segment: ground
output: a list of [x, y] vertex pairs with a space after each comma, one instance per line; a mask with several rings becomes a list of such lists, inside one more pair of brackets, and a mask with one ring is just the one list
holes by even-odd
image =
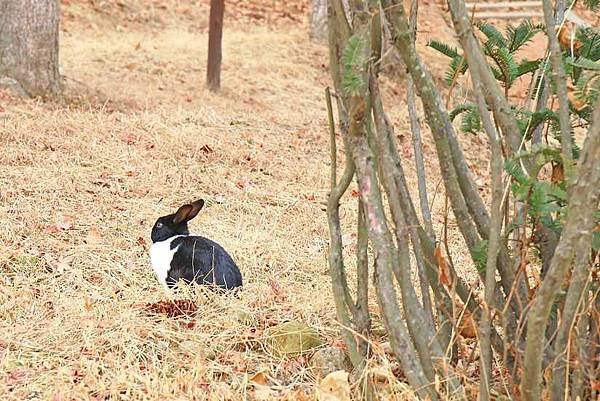
[[[315, 382], [306, 357], [283, 359], [272, 354], [263, 341], [264, 328], [289, 320], [299, 320], [316, 329], [324, 344], [340, 346], [327, 269], [328, 228], [324, 208], [329, 182], [329, 154], [327, 119], [323, 91], [329, 83], [326, 45], [308, 41], [305, 1], [292, 1], [287, 8], [276, 8], [276, 2], [230, 1], [225, 26], [222, 89], [217, 95], [204, 90], [208, 1], [135, 1], [63, 0], [60, 56], [66, 91], [64, 99], [48, 102], [22, 101], [0, 91], [0, 332], [0, 396], [3, 400], [140, 399], [240, 399], [260, 397], [248, 383], [254, 373], [267, 371], [274, 398], [299, 390], [312, 395]], [[162, 291], [149, 266], [150, 230], [156, 219], [199, 197], [208, 203], [190, 229], [219, 242], [235, 257], [245, 278], [245, 288], [238, 296], [221, 296], [197, 290], [175, 294]], [[387, 77], [386, 94], [402, 154], [414, 188], [411, 141], [402, 83]], [[173, 318], [148, 312], [146, 304], [174, 298], [194, 300], [199, 312], [193, 317]], [[438, 6], [425, 2], [420, 45], [433, 36], [451, 37]], [[487, 167], [487, 150], [482, 138], [464, 137], [471, 163], [484, 177]], [[439, 230], [443, 205], [435, 162], [427, 160], [430, 194], [438, 193], [433, 204]], [[450, 243], [456, 245], [455, 263], [467, 272], [472, 267], [451, 222]], [[350, 194], [343, 199], [342, 214], [348, 234], [354, 225], [355, 200]], [[427, 58], [440, 78], [443, 65], [432, 51]], [[347, 235], [346, 253], [351, 255], [355, 239]], [[432, 150], [426, 131], [426, 152]]]

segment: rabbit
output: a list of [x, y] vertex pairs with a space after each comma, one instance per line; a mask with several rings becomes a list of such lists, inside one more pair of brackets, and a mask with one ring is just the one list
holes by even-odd
[[190, 235], [188, 228], [188, 222], [196, 216], [204, 205], [204, 200], [200, 199], [190, 204], [183, 205], [175, 213], [158, 218], [152, 229], [151, 235], [152, 245], [150, 249], [151, 264], [160, 283], [168, 289], [173, 288], [181, 278], [188, 283], [195, 282], [202, 285], [211, 285], [224, 290], [232, 290], [242, 286], [242, 275], [237, 265], [223, 247], [211, 240], [200, 236]]

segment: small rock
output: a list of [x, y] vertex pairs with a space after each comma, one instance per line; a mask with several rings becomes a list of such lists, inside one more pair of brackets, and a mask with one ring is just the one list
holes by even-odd
[[329, 347], [318, 350], [312, 357], [310, 363], [314, 376], [319, 379], [323, 378], [333, 372], [342, 370], [349, 371], [353, 368], [352, 367], [349, 359], [345, 352], [341, 349], [336, 347]]
[[289, 321], [269, 328], [265, 333], [267, 344], [276, 355], [284, 357], [292, 357], [300, 355], [320, 346], [321, 341], [317, 332], [311, 327], [302, 322], [296, 321]]
[[349, 373], [345, 371], [337, 371], [331, 373], [321, 380], [316, 389], [315, 395], [316, 401], [350, 401], [350, 392], [351, 392], [349, 380]]

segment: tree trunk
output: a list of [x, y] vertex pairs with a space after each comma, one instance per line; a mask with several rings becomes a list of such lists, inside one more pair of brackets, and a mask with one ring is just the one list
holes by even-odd
[[0, 85], [11, 86], [23, 95], [34, 97], [54, 95], [59, 93], [61, 88], [60, 81], [58, 58], [59, 8], [57, 0], [1, 0], [0, 5]]
[[207, 75], [207, 86], [210, 91], [218, 91], [220, 88], [220, 81], [222, 54], [222, 36], [223, 28], [224, 6], [224, 0], [211, 0], [209, 23], [209, 37], [208, 52]]
[[310, 39], [315, 40], [323, 41], [327, 39], [327, 0], [312, 0], [312, 6], [310, 20]]
[[[311, 0], [312, 3], [310, 19], [310, 31], [309, 33], [310, 39], [325, 42], [328, 38], [328, 6], [329, 0]], [[343, 9], [347, 19], [351, 19], [351, 12], [349, 4], [349, 0], [341, 0], [341, 4], [343, 5]]]

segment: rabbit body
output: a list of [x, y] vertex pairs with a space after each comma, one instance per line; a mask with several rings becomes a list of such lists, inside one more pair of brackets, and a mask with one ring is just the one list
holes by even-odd
[[242, 286], [242, 276], [239, 269], [229, 254], [218, 243], [206, 238], [189, 234], [187, 222], [196, 216], [205, 202], [201, 200], [188, 205], [182, 206], [177, 213], [159, 218], [152, 229], [152, 245], [150, 251], [151, 264], [159, 282], [168, 288], [174, 287], [180, 279], [189, 283], [193, 282], [203, 285], [213, 285], [222, 289], [233, 289]]

